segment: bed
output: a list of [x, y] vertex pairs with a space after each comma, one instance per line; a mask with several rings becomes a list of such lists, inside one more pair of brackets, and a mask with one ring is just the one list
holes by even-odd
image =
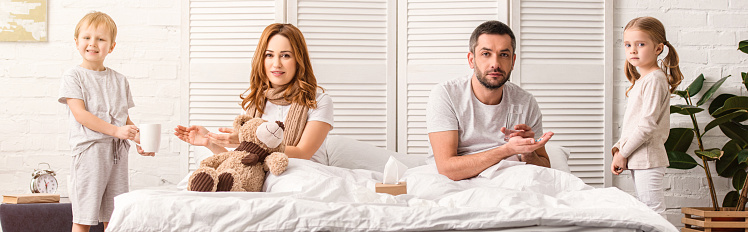
[[[616, 188], [594, 188], [585, 184], [558, 164], [554, 170], [505, 160], [488, 169], [475, 178], [461, 181], [452, 181], [436, 172], [434, 165], [423, 164], [423, 158], [395, 154], [344, 138], [328, 138], [329, 148], [346, 157], [332, 157], [331, 162], [344, 158], [338, 165], [343, 167], [327, 166], [306, 160], [290, 159], [288, 170], [280, 176], [268, 175], [263, 192], [252, 193], [236, 192], [205, 193], [173, 190], [137, 190], [116, 197], [114, 212], [107, 231], [113, 232], [122, 231], [431, 231], [464, 230], [519, 231], [678, 231], [674, 226], [630, 195]], [[403, 177], [408, 184], [408, 194], [396, 196], [374, 192], [374, 184], [382, 179], [381, 168], [391, 154], [412, 166]], [[552, 156], [565, 156], [550, 151]], [[351, 154], [360, 159], [350, 159]]]

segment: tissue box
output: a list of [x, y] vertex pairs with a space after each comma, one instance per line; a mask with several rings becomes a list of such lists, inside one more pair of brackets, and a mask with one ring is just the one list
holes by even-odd
[[407, 194], [407, 186], [406, 182], [398, 182], [398, 184], [390, 184], [376, 183], [375, 187], [375, 191], [378, 193], [385, 193], [393, 195]]

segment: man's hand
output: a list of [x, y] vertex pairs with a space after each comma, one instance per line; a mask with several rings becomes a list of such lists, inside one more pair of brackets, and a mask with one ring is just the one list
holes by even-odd
[[136, 126], [132, 125], [127, 125], [119, 127], [115, 130], [114, 137], [116, 137], [122, 139], [134, 140], [137, 133], [138, 133], [138, 129]]
[[[535, 137], [535, 133], [530, 126], [529, 126], [525, 124], [517, 124], [519, 125], [515, 125], [513, 129], [515, 132], [511, 133], [508, 135], [506, 135], [506, 138], [511, 138], [517, 136], [524, 138], [533, 138]], [[507, 127], [503, 127], [499, 130], [503, 133], [506, 134]]]
[[530, 126], [529, 126], [525, 124], [518, 124], [520, 125], [515, 125], [514, 128], [517, 132], [513, 133], [523, 138], [533, 138], [535, 137], [535, 133]]
[[[520, 136], [515, 136], [510, 138], [508, 142], [504, 145], [510, 150], [512, 154], [524, 154], [532, 152], [544, 146], [550, 139], [554, 134], [553, 132], [547, 132], [540, 138], [536, 141], [533, 137], [527, 138]], [[535, 134], [531, 130], [530, 133]]]

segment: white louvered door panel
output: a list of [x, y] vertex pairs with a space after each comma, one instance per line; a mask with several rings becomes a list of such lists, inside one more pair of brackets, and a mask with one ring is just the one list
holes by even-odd
[[573, 174], [583, 179], [586, 183], [596, 187], [603, 187], [604, 167], [603, 155], [605, 151], [605, 123], [604, 118], [605, 108], [603, 84], [599, 83], [580, 84], [576, 83], [554, 83], [546, 84], [526, 83], [521, 86], [534, 95], [540, 106], [543, 117], [543, 127], [545, 132], [551, 131], [555, 133], [551, 143], [569, 148], [571, 153], [568, 163]]
[[610, 103], [605, 99], [612, 76], [608, 75], [605, 66], [605, 58], [612, 58], [612, 54], [606, 51], [606, 0], [515, 0], [513, 7], [515, 11], [513, 29], [518, 37], [518, 62], [515, 66], [516, 80], [525, 89], [535, 95], [543, 113], [544, 130], [556, 132], [551, 142], [571, 149], [569, 164], [572, 173], [581, 178], [588, 184], [597, 187], [606, 186], [606, 166], [605, 155], [610, 145], [610, 133], [606, 133], [611, 126], [609, 118]]
[[395, 151], [396, 126], [396, 88], [395, 37], [396, 29], [395, 0], [361, 0], [353, 1], [331, 0], [290, 0], [288, 4], [288, 22], [296, 25], [304, 33], [318, 84], [326, 89], [334, 101], [335, 114], [334, 129], [329, 133], [333, 135], [342, 135]]
[[[231, 127], [234, 118], [242, 112], [239, 95], [249, 87], [249, 77], [252, 57], [262, 31], [266, 26], [283, 18], [276, 15], [276, 0], [189, 0], [189, 80], [188, 125], [202, 125], [214, 132], [220, 127]], [[209, 152], [206, 148], [190, 146], [188, 170], [194, 170], [195, 152]]]
[[402, 115], [398, 119], [398, 151], [410, 154], [427, 154], [429, 149], [428, 136], [426, 132], [425, 109], [430, 90], [436, 84], [448, 80], [473, 74], [467, 63], [467, 55], [469, 51], [469, 39], [472, 32], [477, 26], [487, 20], [498, 20], [506, 22], [508, 14], [508, 5], [507, 1], [485, 0], [462, 1], [454, 0], [400, 0], [398, 8], [399, 13], [398, 44], [398, 90], [399, 96], [398, 103], [398, 112]]

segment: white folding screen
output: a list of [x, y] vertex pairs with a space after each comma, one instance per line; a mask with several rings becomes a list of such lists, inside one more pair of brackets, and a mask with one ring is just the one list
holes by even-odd
[[515, 65], [517, 82], [536, 97], [544, 116], [543, 120], [544, 130], [556, 132], [551, 142], [571, 149], [569, 164], [572, 173], [581, 178], [588, 184], [598, 187], [606, 186], [605, 155], [610, 146], [610, 130], [611, 126], [610, 113], [610, 88], [612, 78], [606, 70], [605, 62], [612, 59], [612, 54], [606, 50], [606, 23], [610, 22], [610, 15], [606, 13], [606, 0], [566, 0], [562, 1], [536, 0], [522, 0], [513, 5], [513, 29], [518, 37], [519, 62]]
[[[188, 118], [190, 125], [202, 125], [214, 132], [220, 127], [230, 126], [234, 117], [241, 112], [238, 96], [248, 88], [252, 57], [262, 31], [267, 25], [277, 22], [293, 23], [304, 33], [318, 82], [332, 97], [335, 109], [334, 129], [329, 134], [347, 136], [392, 150], [396, 149], [395, 73], [395, 0], [338, 1], [332, 0], [267, 0], [263, 1], [229, 0], [220, 1], [210, 0], [190, 0], [189, 11], [189, 60], [190, 68]], [[195, 152], [209, 152], [205, 149], [190, 147], [189, 169], [194, 171]]]
[[[216, 131], [220, 127], [230, 127], [232, 121], [241, 111], [239, 95], [249, 87], [249, 76], [252, 57], [262, 31], [268, 25], [279, 21], [276, 11], [276, 0], [237, 1], [227, 0], [190, 0], [188, 8], [189, 14], [189, 77], [188, 89], [189, 93], [188, 112], [189, 125], [202, 125], [212, 131]], [[195, 152], [207, 152], [201, 148], [191, 147], [189, 157], [189, 170], [195, 170], [194, 162]]]
[[334, 129], [329, 133], [333, 135], [343, 135], [381, 147], [394, 150], [396, 133], [395, 90], [395, 30], [396, 26], [395, 17], [394, 0], [365, 0], [351, 1], [329, 0], [289, 0], [288, 5], [288, 22], [297, 26], [304, 34], [308, 46], [316, 77], [319, 83], [333, 99], [335, 115]]
[[[571, 149], [570, 167], [575, 174], [594, 186], [606, 185], [604, 152], [610, 145], [610, 75], [604, 60], [611, 58], [606, 38], [606, 28], [610, 28], [610, 7], [602, 0], [511, 0], [491, 0], [361, 0], [353, 1], [331, 0], [223, 0], [190, 0], [189, 9], [189, 125], [204, 125], [213, 131], [222, 126], [230, 126], [233, 119], [241, 111], [238, 97], [248, 86], [251, 58], [260, 35], [265, 26], [275, 22], [293, 23], [304, 33], [318, 81], [332, 97], [335, 105], [335, 126], [331, 134], [348, 136], [388, 149], [411, 154], [424, 154], [429, 151], [425, 126], [425, 107], [429, 92], [435, 83], [472, 74], [467, 63], [468, 39], [474, 27], [487, 20], [498, 20], [510, 23], [518, 37], [518, 60], [511, 80], [535, 95], [544, 114], [544, 129], [556, 132], [553, 142]], [[194, 169], [194, 154], [190, 152], [190, 170]]]
[[425, 154], [429, 152], [425, 121], [425, 109], [430, 90], [435, 84], [448, 80], [473, 74], [468, 65], [467, 58], [469, 37], [475, 27], [487, 20], [500, 20], [506, 22], [509, 10], [507, 1], [485, 0], [462, 1], [458, 0], [403, 0], [399, 2], [398, 55], [398, 115], [398, 151], [410, 154]]

